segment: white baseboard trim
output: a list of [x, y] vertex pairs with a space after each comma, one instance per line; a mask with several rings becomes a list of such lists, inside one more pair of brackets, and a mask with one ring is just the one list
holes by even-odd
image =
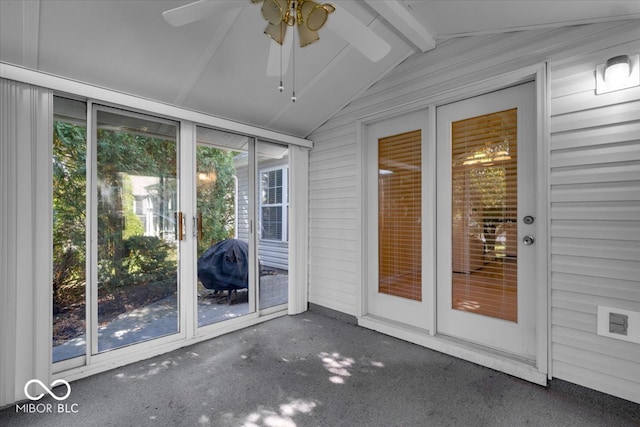
[[429, 331], [370, 315], [358, 318], [358, 325], [397, 338], [446, 354], [498, 371], [511, 375], [542, 386], [547, 386], [547, 374], [538, 370], [535, 366], [524, 361], [509, 357], [475, 345], [457, 341], [441, 335], [431, 335]]

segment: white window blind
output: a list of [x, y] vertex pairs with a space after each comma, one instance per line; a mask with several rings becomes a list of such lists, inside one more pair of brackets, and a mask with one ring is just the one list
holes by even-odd
[[422, 246], [421, 229], [421, 208], [422, 202], [421, 187], [422, 183], [421, 168], [421, 130], [414, 131], [378, 139], [378, 182], [379, 272], [379, 292], [414, 300], [421, 301], [422, 297], [421, 268]]
[[452, 308], [463, 310], [512, 321], [517, 321], [517, 121], [517, 109], [504, 111], [467, 119], [452, 123], [452, 271], [453, 283]]

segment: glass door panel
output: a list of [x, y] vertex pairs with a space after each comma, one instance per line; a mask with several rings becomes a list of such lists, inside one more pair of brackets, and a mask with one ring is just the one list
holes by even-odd
[[452, 122], [452, 276], [452, 309], [468, 311], [517, 323], [517, 215], [517, 108]]
[[437, 189], [438, 197], [437, 211], [438, 237], [437, 314], [437, 328], [440, 333], [529, 359], [535, 358], [536, 251], [522, 237], [535, 231], [536, 225], [525, 221], [525, 217], [536, 213], [535, 170], [536, 133], [535, 83], [527, 83], [437, 107], [437, 160], [439, 164]]
[[199, 327], [235, 318], [255, 312], [252, 294], [250, 287], [249, 201], [250, 177], [249, 147], [250, 141], [248, 137], [206, 128], [197, 127], [196, 165], [197, 247], [198, 299], [197, 303], [198, 323]]
[[422, 210], [422, 177], [421, 146], [422, 140], [421, 129], [379, 139], [378, 146], [378, 253], [379, 277], [378, 292], [417, 301], [422, 301], [422, 228], [421, 224]]
[[425, 177], [429, 175], [426, 147], [428, 110], [423, 109], [383, 119], [366, 125], [364, 133], [366, 144], [365, 182], [367, 199], [366, 232], [365, 252], [364, 257], [367, 261], [367, 291], [366, 308], [368, 314], [424, 329], [428, 328], [431, 301], [426, 296], [429, 273], [428, 258], [424, 256], [434, 235], [434, 230], [423, 219], [423, 213], [428, 214], [430, 206], [423, 195], [428, 188]]
[[85, 355], [86, 351], [86, 186], [86, 156], [87, 152], [86, 125], [86, 103], [55, 96], [54, 101], [53, 140], [53, 226], [53, 316], [52, 359], [53, 363]]
[[288, 303], [288, 287], [289, 229], [288, 225], [289, 211], [289, 151], [287, 146], [259, 141], [257, 146], [258, 180], [257, 203], [258, 215], [259, 287], [259, 308], [264, 309]]
[[181, 236], [181, 217], [178, 211], [177, 138], [178, 127], [176, 123], [141, 115], [123, 113], [118, 110], [100, 107], [96, 109], [96, 167], [97, 275], [97, 351], [101, 352], [175, 333], [179, 331], [177, 302], [179, 249], [178, 240]]

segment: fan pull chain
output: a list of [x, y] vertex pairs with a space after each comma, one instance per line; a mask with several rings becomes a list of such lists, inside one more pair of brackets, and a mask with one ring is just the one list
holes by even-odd
[[278, 88], [279, 92], [283, 93], [282, 92], [284, 91], [283, 80], [283, 70], [282, 72], [283, 66], [283, 47], [281, 43], [280, 46], [280, 82]]
[[297, 99], [295, 89], [295, 53], [296, 49], [295, 42], [295, 31], [292, 31], [292, 37], [293, 35], [292, 44], [293, 42], [292, 51], [292, 95], [291, 100], [294, 104], [295, 103]]
[[296, 49], [295, 42], [295, 33], [296, 35], [295, 26], [298, 24], [297, 19], [296, 11], [297, 7], [295, 0], [291, 1], [291, 11], [294, 17], [292, 32], [292, 95], [291, 100], [294, 104], [297, 99], [295, 89], [295, 53]]
[[282, 25], [280, 27], [280, 39], [282, 42], [279, 49], [280, 55], [280, 82], [278, 88], [278, 89], [281, 94], [284, 90], [283, 81], [283, 51], [284, 37], [286, 33], [286, 26], [284, 29]]

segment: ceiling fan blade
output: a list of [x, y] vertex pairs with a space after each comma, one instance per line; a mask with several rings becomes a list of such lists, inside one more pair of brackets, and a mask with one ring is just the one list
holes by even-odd
[[326, 23], [326, 27], [328, 27], [334, 32], [348, 42], [373, 62], [377, 62], [383, 58], [389, 53], [391, 46], [382, 38], [343, 8], [336, 6], [336, 10], [329, 17]]
[[270, 77], [275, 77], [280, 76], [280, 71], [281, 59], [280, 50], [282, 47], [282, 75], [286, 75], [293, 46], [293, 38], [291, 32], [296, 28], [291, 28], [288, 35], [284, 37], [284, 41], [282, 46], [273, 40], [270, 41], [270, 45], [267, 63], [267, 69], [266, 74]]
[[204, 18], [209, 15], [215, 12], [223, 12], [236, 7], [241, 7], [238, 1], [220, 1], [200, 0], [176, 8], [165, 11], [162, 14], [165, 20], [171, 25], [175, 27], [186, 25]]

